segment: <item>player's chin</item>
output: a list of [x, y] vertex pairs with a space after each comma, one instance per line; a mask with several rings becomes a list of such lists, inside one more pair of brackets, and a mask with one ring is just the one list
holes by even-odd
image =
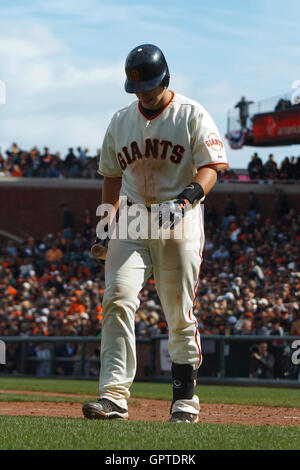
[[154, 105], [155, 107], [155, 102], [154, 104], [153, 100], [149, 100], [145, 101], [141, 101], [142, 106], [147, 109], [153, 109]]
[[156, 108], [158, 104], [158, 100], [154, 98], [150, 99], [140, 100], [143, 107], [147, 109], [154, 109]]

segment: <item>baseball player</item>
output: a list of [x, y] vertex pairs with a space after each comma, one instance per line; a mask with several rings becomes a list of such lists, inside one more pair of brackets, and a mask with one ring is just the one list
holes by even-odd
[[[109, 203], [117, 209], [121, 198], [126, 196], [129, 205], [142, 204], [146, 207], [150, 218], [152, 207], [157, 206], [161, 217], [166, 207], [171, 215], [163, 226], [173, 230], [178, 221], [178, 215], [187, 222], [187, 232], [180, 238], [151, 237], [138, 239], [129, 236], [125, 239], [114, 238], [109, 241], [106, 257], [105, 274], [106, 286], [103, 301], [103, 315], [101, 348], [100, 397], [97, 403], [85, 403], [83, 407], [84, 416], [91, 419], [127, 419], [129, 391], [136, 373], [136, 356], [134, 326], [135, 313], [139, 305], [138, 294], [149, 277], [153, 274], [157, 290], [168, 325], [169, 334], [168, 347], [172, 363], [173, 398], [170, 410], [170, 422], [197, 423], [199, 411], [199, 398], [194, 392], [198, 368], [202, 361], [200, 338], [193, 309], [200, 272], [204, 242], [203, 201], [216, 182], [217, 172], [228, 167], [223, 143], [216, 126], [207, 111], [198, 103], [168, 89], [170, 76], [166, 60], [161, 50], [153, 45], [145, 44], [132, 49], [126, 60], [126, 92], [135, 94], [137, 98], [132, 104], [116, 112], [111, 121], [104, 139], [99, 167], [99, 171], [104, 177], [102, 193], [102, 203]], [[158, 226], [163, 225], [160, 216]]]

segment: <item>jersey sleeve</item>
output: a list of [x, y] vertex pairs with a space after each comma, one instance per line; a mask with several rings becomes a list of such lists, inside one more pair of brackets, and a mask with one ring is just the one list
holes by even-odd
[[208, 112], [204, 109], [197, 110], [196, 116], [190, 121], [191, 143], [191, 147], [193, 158], [193, 164], [197, 169], [208, 166], [214, 168], [218, 171], [226, 169], [228, 165], [225, 148], [216, 125]]
[[104, 176], [111, 177], [122, 177], [122, 171], [119, 164], [115, 147], [115, 143], [113, 135], [113, 123], [111, 122], [107, 130], [103, 141], [99, 163], [99, 173]]

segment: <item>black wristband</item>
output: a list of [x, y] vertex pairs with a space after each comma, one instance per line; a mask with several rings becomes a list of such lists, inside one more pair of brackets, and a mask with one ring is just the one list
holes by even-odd
[[204, 194], [204, 191], [201, 185], [195, 182], [191, 182], [178, 196], [178, 199], [186, 199], [192, 204], [197, 201], [199, 201], [203, 198]]

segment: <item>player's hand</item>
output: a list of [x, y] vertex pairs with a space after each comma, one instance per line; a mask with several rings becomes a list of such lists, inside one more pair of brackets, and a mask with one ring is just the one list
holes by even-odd
[[174, 199], [172, 200], [163, 202], [159, 204], [158, 213], [159, 228], [161, 228], [173, 230], [177, 224], [181, 221], [186, 214], [192, 207], [192, 206], [188, 199]]

